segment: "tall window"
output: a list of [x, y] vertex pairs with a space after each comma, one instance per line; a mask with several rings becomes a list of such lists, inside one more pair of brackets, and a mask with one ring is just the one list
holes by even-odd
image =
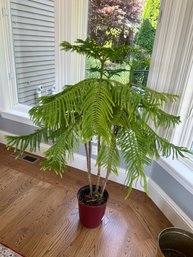
[[54, 33], [55, 29], [54, 12], [54, 0], [11, 0], [10, 3], [13, 46], [14, 54], [15, 68], [17, 89], [18, 101], [19, 103], [27, 105], [34, 105], [36, 97], [43, 95], [50, 94], [53, 92], [55, 83], [55, 37]]

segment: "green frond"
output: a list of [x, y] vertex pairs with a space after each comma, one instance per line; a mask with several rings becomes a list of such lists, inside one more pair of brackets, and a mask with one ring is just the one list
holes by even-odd
[[155, 127], [164, 127], [165, 129], [170, 127], [173, 126], [173, 127], [178, 124], [180, 123], [180, 117], [167, 113], [159, 108], [159, 106], [155, 105], [148, 105], [143, 108], [143, 116], [142, 114], [143, 119], [147, 122], [151, 120], [153, 123]]
[[118, 175], [118, 168], [120, 164], [120, 157], [119, 152], [116, 146], [116, 139], [114, 135], [112, 135], [111, 142], [110, 146], [107, 142], [103, 141], [100, 148], [99, 154], [97, 160], [97, 164], [99, 164], [106, 169], [108, 169], [108, 168], [116, 175]]
[[128, 128], [130, 124], [128, 118], [127, 112], [117, 107], [116, 107], [114, 108], [113, 109], [113, 117], [111, 121], [114, 126], [117, 125], [115, 126], [121, 127]]
[[[121, 150], [124, 159], [126, 164], [126, 178], [125, 182], [128, 187], [131, 188], [134, 182], [139, 178], [141, 178], [141, 182], [143, 187], [146, 188], [147, 186], [146, 178], [144, 170], [144, 165], [150, 165], [151, 163], [151, 159], [147, 156], [145, 146], [143, 145], [143, 141], [139, 140], [136, 135], [135, 132], [130, 129], [126, 131], [122, 130], [120, 131], [118, 139], [118, 144]], [[127, 197], [128, 196], [130, 191], [129, 189]]]
[[160, 151], [162, 156], [165, 157], [167, 157], [171, 156], [173, 160], [174, 159], [178, 159], [181, 155], [181, 157], [186, 157], [185, 154], [191, 152], [185, 147], [183, 147], [177, 146], [171, 143], [166, 139], [158, 136], [156, 141], [157, 145], [157, 146], [158, 151]]
[[153, 90], [146, 87], [147, 88], [143, 88], [142, 94], [144, 95], [143, 99], [145, 107], [147, 105], [159, 105], [160, 107], [163, 103], [170, 102], [175, 102], [178, 98], [178, 96], [176, 95], [162, 92], [158, 92]]
[[185, 153], [189, 153], [188, 149], [184, 147], [180, 147], [175, 145], [171, 143], [166, 139], [157, 135], [155, 131], [145, 122], [143, 120], [139, 120], [132, 124], [132, 130], [136, 131], [135, 132], [135, 135], [139, 138], [144, 138], [146, 139], [141, 142], [144, 142], [144, 145], [146, 149], [146, 153], [152, 158], [155, 156], [158, 160], [160, 156], [167, 157], [171, 156], [174, 159], [180, 157], [178, 156], [185, 157]]
[[88, 57], [93, 57], [93, 58], [98, 60], [104, 62], [108, 60], [116, 62], [122, 62], [122, 64], [125, 60], [125, 56], [127, 56], [130, 54], [135, 52], [136, 53], [140, 51], [128, 45], [116, 46], [110, 47], [99, 45], [93, 40], [88, 38], [89, 39], [84, 40], [78, 39], [76, 40], [75, 44], [71, 44], [67, 41], [63, 41], [60, 45], [65, 52], [69, 51], [78, 53], [84, 55]]
[[70, 123], [75, 121], [76, 117], [81, 111], [81, 107], [85, 96], [85, 92], [92, 86], [93, 79], [87, 79], [89, 80], [84, 80], [76, 84], [72, 87], [67, 87], [60, 93], [51, 97], [50, 96], [42, 98], [44, 102], [44, 104], [33, 107], [29, 112], [31, 120], [37, 125], [41, 124], [41, 126], [46, 127], [50, 129], [55, 130], [62, 126], [68, 127]]
[[42, 141], [42, 140], [46, 143], [48, 143], [49, 137], [49, 130], [46, 128], [40, 128], [42, 129], [38, 129], [34, 132], [30, 134], [21, 136], [6, 136], [7, 143], [6, 145], [8, 149], [12, 147], [14, 147], [16, 152], [17, 149], [20, 149], [19, 156], [23, 155], [24, 151], [28, 148], [30, 152], [35, 152], [40, 149], [40, 144]]
[[86, 96], [83, 100], [82, 107], [82, 136], [85, 141], [89, 140], [90, 139], [95, 135], [99, 135], [100, 136], [108, 141], [109, 136], [110, 132], [109, 122], [112, 118], [113, 112], [113, 107], [114, 105], [108, 84], [105, 80], [97, 80], [99, 81], [95, 81], [87, 92]]
[[114, 101], [116, 106], [118, 106], [121, 110], [125, 110], [127, 114], [128, 118], [128, 120], [132, 120], [132, 119], [137, 117], [138, 113], [138, 108], [140, 104], [141, 100], [141, 95], [136, 91], [131, 88], [128, 85], [120, 84], [119, 85], [115, 85], [112, 89], [113, 101]]
[[59, 92], [59, 93], [53, 95], [43, 96], [36, 99], [36, 104], [39, 105], [45, 104], [57, 98], [61, 95], [63, 94], [63, 92]]
[[[46, 158], [46, 160], [42, 162], [42, 169], [45, 170], [54, 170], [56, 174], [62, 176], [66, 167], [67, 163], [67, 157], [72, 156], [73, 156], [73, 151], [75, 147], [78, 143], [79, 141], [77, 132], [71, 128], [68, 128], [64, 133], [60, 135], [55, 144], [52, 145], [44, 154]], [[69, 156], [66, 155], [68, 154]]]
[[68, 51], [75, 52], [80, 54], [85, 55], [89, 57], [92, 57], [96, 59], [100, 59], [100, 55], [99, 53], [102, 46], [97, 45], [93, 40], [89, 39], [84, 40], [78, 39], [77, 39], [74, 45], [69, 43], [70, 42], [64, 41], [59, 45], [63, 48], [60, 49], [67, 52]]

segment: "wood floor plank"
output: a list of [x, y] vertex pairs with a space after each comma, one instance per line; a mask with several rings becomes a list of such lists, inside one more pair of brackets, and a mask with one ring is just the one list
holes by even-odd
[[79, 221], [78, 209], [76, 193], [80, 187], [87, 183], [87, 175], [83, 172], [69, 167], [62, 180], [54, 174], [40, 171], [39, 162], [35, 164], [27, 163], [21, 160], [15, 160], [5, 148], [4, 146], [0, 144], [0, 241], [14, 249], [27, 257], [156, 257], [164, 257], [161, 253], [157, 253], [158, 249], [157, 236], [161, 230], [171, 225], [169, 222], [151, 200], [142, 192], [134, 190], [128, 200], [124, 200], [126, 192], [126, 187], [113, 182], [109, 182], [107, 187], [110, 197], [107, 207], [106, 214], [101, 225], [94, 229], [88, 229], [82, 226]]
[[[33, 186], [33, 178], [29, 177], [22, 177], [22, 174], [21, 174], [18, 176], [13, 178], [15, 179], [11, 179], [11, 182], [8, 187], [7, 185], [3, 193], [1, 191], [0, 208], [0, 212], [5, 210], [8, 207], [21, 195], [27, 190]], [[7, 180], [5, 184], [6, 186], [7, 184]]]

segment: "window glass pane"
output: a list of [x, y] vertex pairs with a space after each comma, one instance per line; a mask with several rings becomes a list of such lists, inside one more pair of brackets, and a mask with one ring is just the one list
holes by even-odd
[[[113, 70], [122, 70], [118, 77], [116, 74], [112, 78], [124, 83], [132, 82], [134, 83], [138, 83], [144, 86], [146, 85], [148, 74], [151, 56], [160, 8], [160, 0], [149, 0], [145, 1], [141, 0], [127, 0], [129, 1], [121, 0], [90, 0], [89, 5], [88, 36], [99, 44], [108, 46], [119, 45], [130, 45], [144, 50], [142, 54], [134, 54], [131, 56], [126, 56], [127, 64], [112, 63], [110, 62], [106, 64], [106, 68], [107, 72]], [[95, 77], [100, 75], [93, 69], [97, 66], [97, 62], [91, 58], [87, 58], [86, 77]]]
[[18, 98], [18, 102], [22, 104], [31, 105], [35, 104], [35, 99], [39, 96], [52, 93], [55, 82], [55, 46], [54, 23], [54, 0], [37, 0], [33, 1], [25, 0], [11, 0], [11, 14], [12, 32], [14, 53]]

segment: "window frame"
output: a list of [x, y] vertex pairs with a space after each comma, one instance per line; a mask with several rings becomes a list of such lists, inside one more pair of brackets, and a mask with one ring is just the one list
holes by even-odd
[[[55, 56], [56, 62], [55, 66], [56, 88], [57, 93], [61, 91], [64, 85], [75, 83], [84, 78], [85, 59], [73, 53], [64, 53], [60, 51], [59, 43], [64, 40], [73, 43], [77, 38], [81, 38], [85, 39], [87, 35], [88, 0], [80, 0], [77, 4], [77, 0], [56, 0], [55, 5]], [[0, 55], [1, 59], [0, 68], [0, 92], [1, 90], [0, 99], [0, 113], [2, 117], [26, 124], [33, 125], [33, 124], [29, 118], [28, 112], [31, 107], [26, 105], [18, 104], [16, 78], [14, 60], [13, 45], [11, 25], [10, 0], [2, 0], [0, 4], [0, 31], [2, 32], [0, 36], [0, 41], [3, 42], [3, 47], [0, 48]], [[63, 26], [64, 23], [67, 26]], [[75, 77], [74, 74], [78, 74]]]
[[[166, 131], [165, 136], [169, 138], [174, 144], [181, 145], [188, 142], [187, 131], [190, 124], [190, 119], [193, 114], [192, 111], [193, 105], [192, 101], [193, 93], [192, 83], [193, 79], [193, 18], [191, 14], [191, 9], [193, 8], [193, 4], [191, 1], [187, 0], [185, 5], [184, 0], [178, 0], [178, 4], [176, 4], [176, 0], [161, 0], [161, 19], [159, 20], [152, 57], [152, 62], [150, 68], [149, 75], [147, 84], [149, 88], [162, 92], [166, 92], [179, 95], [178, 101], [170, 106], [166, 106], [166, 110], [175, 115], [179, 115], [181, 118], [181, 123], [172, 131]], [[185, 25], [190, 28], [184, 29]], [[170, 26], [166, 27], [168, 23]]]
[[[179, 95], [179, 100], [171, 106], [166, 106], [166, 110], [175, 115], [179, 115], [181, 119], [181, 123], [172, 130], [165, 131], [163, 135], [167, 137], [174, 144], [188, 147], [188, 141], [190, 138], [191, 131], [193, 130], [193, 121], [191, 121], [193, 114], [193, 104], [192, 100], [193, 94], [193, 88], [192, 84], [193, 78], [193, 18], [192, 14], [193, 6], [193, 2], [188, 0], [185, 1], [181, 0], [168, 0], [162, 0], [161, 3], [160, 18], [157, 29], [149, 75], [147, 84], [150, 88], [158, 91], [171, 93]], [[193, 194], [193, 158], [179, 158], [178, 160], [174, 160], [170, 157], [166, 158], [161, 157], [158, 163], [173, 177], [190, 192]]]

